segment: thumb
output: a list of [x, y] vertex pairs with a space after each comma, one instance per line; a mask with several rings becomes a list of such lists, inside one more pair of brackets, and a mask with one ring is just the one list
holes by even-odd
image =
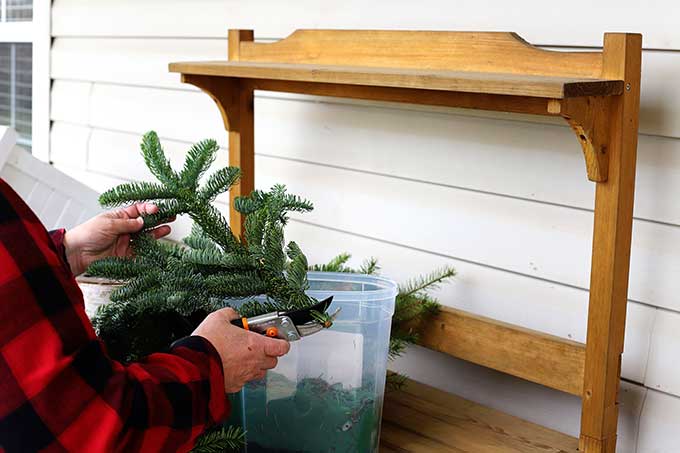
[[264, 341], [264, 351], [265, 355], [272, 357], [279, 357], [284, 355], [288, 352], [290, 348], [290, 344], [286, 340], [263, 337]]
[[114, 232], [121, 234], [132, 233], [138, 232], [142, 229], [144, 222], [141, 216], [133, 219], [115, 219], [112, 221], [112, 225]]

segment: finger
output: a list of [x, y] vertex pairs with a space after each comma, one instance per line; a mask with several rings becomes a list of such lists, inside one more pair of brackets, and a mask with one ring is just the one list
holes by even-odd
[[290, 346], [290, 342], [280, 339], [278, 339], [263, 337], [264, 342], [264, 349], [265, 355], [272, 357], [279, 357], [284, 355], [289, 352]]
[[258, 381], [263, 380], [266, 376], [266, 370], [263, 370], [254, 375], [254, 376], [252, 380], [254, 381]]
[[261, 367], [264, 370], [272, 369], [276, 367], [278, 363], [278, 359], [275, 357], [270, 357], [266, 356], [262, 362]]
[[229, 308], [223, 308], [214, 313], [218, 313], [229, 321], [237, 319], [241, 318], [240, 317], [240, 316], [233, 308], [227, 307]]
[[171, 227], [167, 225], [163, 225], [151, 230], [151, 233], [155, 239], [159, 239], [168, 235], [171, 231]]
[[123, 234], [130, 233], [134, 233], [139, 231], [142, 229], [144, 222], [141, 217], [130, 219], [112, 219], [112, 228], [115, 233]]
[[136, 203], [136, 204], [123, 208], [122, 211], [129, 217], [133, 219], [145, 215], [154, 214], [158, 212], [159, 208], [155, 204], [149, 203]]

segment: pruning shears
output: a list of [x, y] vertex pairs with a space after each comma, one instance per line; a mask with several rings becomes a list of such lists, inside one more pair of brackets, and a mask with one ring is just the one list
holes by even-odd
[[278, 311], [248, 318], [244, 317], [239, 319], [232, 320], [231, 323], [236, 326], [251, 331], [265, 335], [272, 338], [278, 338], [290, 341], [296, 341], [304, 337], [311, 335], [331, 326], [340, 311], [340, 307], [331, 315], [322, 315], [324, 319], [320, 319], [320, 314], [326, 313], [332, 301], [333, 297], [331, 296], [310, 307], [284, 312]]

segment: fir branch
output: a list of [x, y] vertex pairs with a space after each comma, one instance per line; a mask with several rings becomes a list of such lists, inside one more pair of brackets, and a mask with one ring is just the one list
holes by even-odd
[[401, 294], [410, 295], [416, 294], [424, 290], [433, 290], [438, 288], [438, 285], [456, 275], [456, 271], [451, 267], [444, 267], [434, 271], [429, 274], [411, 280], [405, 285], [400, 285], [399, 290]]
[[191, 451], [193, 453], [223, 453], [229, 451], [235, 451], [241, 448], [245, 443], [245, 434], [240, 427], [232, 426], [227, 427], [218, 427], [207, 431], [199, 437], [195, 445]]
[[284, 241], [283, 227], [280, 225], [270, 223], [268, 229], [265, 233], [264, 241], [263, 254], [264, 267], [270, 272], [279, 274], [285, 270], [286, 257], [283, 250]]
[[183, 169], [179, 176], [183, 187], [190, 187], [195, 190], [198, 185], [199, 178], [204, 174], [214, 161], [219, 147], [216, 141], [212, 139], [207, 139], [192, 145], [187, 154]]
[[108, 257], [94, 262], [87, 268], [87, 274], [94, 277], [102, 277], [117, 280], [125, 280], [142, 275], [148, 271], [148, 266], [143, 260], [118, 257]]
[[205, 290], [208, 295], [213, 297], [232, 298], [264, 294], [266, 291], [266, 284], [258, 277], [256, 273], [248, 273], [246, 274], [234, 274], [230, 275], [220, 274], [210, 275], [205, 277], [203, 283]]
[[352, 272], [352, 269], [346, 267], [346, 264], [352, 256], [348, 253], [341, 253], [325, 264], [319, 265], [314, 265], [309, 267], [309, 270], [313, 271], [328, 272]]
[[386, 382], [386, 389], [392, 391], [397, 391], [402, 390], [405, 386], [407, 382], [408, 377], [400, 373], [392, 372], [388, 372]]
[[288, 266], [288, 270], [286, 278], [290, 286], [295, 289], [301, 291], [306, 291], [309, 287], [309, 283], [307, 279], [307, 274], [308, 264], [307, 259], [298, 245], [294, 242], [289, 242], [287, 249], [287, 253], [291, 261]]
[[225, 269], [253, 269], [258, 265], [251, 257], [245, 254], [229, 253], [224, 253], [217, 249], [186, 249], [183, 256], [185, 262], [203, 266], [213, 266]]
[[147, 229], [153, 228], [162, 224], [166, 223], [175, 216], [183, 213], [185, 209], [184, 205], [175, 199], [157, 202], [158, 211], [154, 214], [148, 214], [143, 216], [144, 224], [144, 228]]
[[142, 182], [132, 182], [119, 185], [101, 194], [99, 198], [99, 202], [102, 206], [111, 207], [118, 206], [132, 202], [136, 202], [176, 198], [176, 192], [173, 190], [155, 183], [140, 181]]
[[141, 146], [142, 154], [145, 162], [152, 174], [168, 188], [172, 190], [177, 189], [180, 183], [179, 178], [171, 166], [169, 161], [166, 157], [157, 135], [155, 131], [150, 131], [143, 135]]
[[208, 236], [204, 234], [201, 228], [197, 224], [193, 224], [190, 236], [183, 238], [183, 242], [188, 246], [193, 249], [198, 250], [210, 250], [219, 251], [218, 246]]
[[159, 273], [154, 269], [150, 269], [145, 265], [146, 272], [131, 280], [125, 285], [114, 290], [110, 295], [110, 300], [113, 302], [127, 300], [138, 296], [159, 282]]
[[247, 215], [252, 214], [261, 209], [265, 205], [268, 195], [259, 190], [255, 190], [247, 196], [241, 196], [236, 198], [234, 202], [234, 209], [238, 212], [242, 214]]
[[216, 208], [209, 204], [199, 204], [194, 206], [191, 212], [189, 212], [190, 217], [200, 226], [204, 233], [220, 246], [226, 252], [242, 251], [244, 247], [240, 244], [234, 236], [226, 220]]
[[370, 275], [377, 274], [380, 269], [377, 258], [371, 257], [365, 261], [362, 265], [359, 270], [360, 273]]
[[229, 189], [237, 182], [241, 175], [240, 169], [236, 167], [226, 167], [217, 171], [210, 176], [198, 194], [197, 197], [201, 202], [206, 203], [212, 202], [219, 194]]

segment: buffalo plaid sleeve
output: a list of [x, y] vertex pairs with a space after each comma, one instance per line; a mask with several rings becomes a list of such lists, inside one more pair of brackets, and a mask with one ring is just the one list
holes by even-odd
[[153, 354], [138, 362], [126, 366], [109, 358], [85, 314], [82, 294], [62, 256], [58, 234], [50, 236], [35, 216], [4, 181], [0, 181], [0, 452], [29, 451], [59, 452], [68, 451], [104, 452], [109, 451], [143, 452], [168, 451], [188, 451], [202, 431], [225, 418], [229, 409], [224, 387], [220, 357], [210, 342], [202, 337], [188, 337], [175, 343], [168, 353]]

